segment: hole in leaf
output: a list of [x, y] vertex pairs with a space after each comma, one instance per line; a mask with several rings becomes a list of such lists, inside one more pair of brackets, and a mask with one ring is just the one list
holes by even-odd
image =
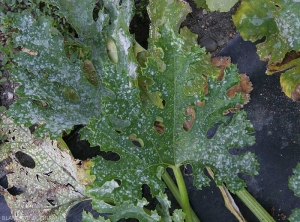
[[135, 1], [135, 14], [130, 23], [130, 28], [129, 26], [130, 32], [132, 35], [133, 33], [136, 39], [136, 40], [143, 48], [147, 49], [148, 47], [149, 29], [150, 23], [150, 19], [148, 14], [147, 11], [148, 0], [142, 0], [140, 1]]
[[207, 132], [206, 137], [207, 135], [207, 139], [211, 139], [215, 134], [216, 133], [218, 128], [220, 124], [221, 123], [218, 123], [214, 124], [214, 126], [210, 128]]
[[103, 7], [100, 2], [99, 0], [98, 0], [95, 5], [94, 9], [93, 10], [93, 20], [96, 21], [98, 20], [99, 16], [99, 12]]
[[164, 108], [166, 104], [166, 102], [163, 98], [162, 103], [162, 104]]
[[196, 113], [193, 107], [191, 106], [187, 108], [185, 112], [186, 115], [191, 117], [190, 118], [190, 119], [185, 121], [183, 124], [183, 128], [185, 131], [189, 131], [193, 125], [195, 120], [196, 114]]
[[155, 210], [158, 203], [157, 199], [151, 195], [151, 191], [149, 186], [147, 184], [143, 184], [142, 187], [142, 195], [148, 202], [148, 203], [145, 207], [149, 210]]
[[32, 134], [33, 134], [38, 126], [38, 124], [35, 124], [31, 126], [30, 125], [29, 129], [31, 133]]
[[42, 173], [47, 176], [50, 176], [52, 173], [52, 171], [46, 173]]
[[134, 134], [132, 134], [130, 135], [130, 139], [132, 142], [134, 146], [135, 144], [135, 146], [140, 148], [144, 147], [144, 143], [142, 139], [140, 138], [136, 138], [138, 137]]
[[32, 157], [25, 153], [21, 151], [19, 151], [15, 153], [15, 157], [17, 158], [19, 162], [23, 167], [27, 167], [33, 169], [35, 166], [35, 162]]
[[119, 134], [120, 134], [120, 135], [124, 133], [120, 130], [116, 130], [118, 129], [114, 130]]
[[116, 153], [110, 151], [108, 152], [100, 151], [101, 154], [100, 155], [106, 160], [112, 161], [116, 161], [120, 160], [120, 156]]
[[120, 187], [122, 183], [121, 180], [117, 179], [114, 179], [118, 184]]
[[163, 122], [163, 119], [161, 117], [157, 117], [155, 122], [154, 123], [154, 129], [155, 129], [157, 133], [162, 134], [164, 132], [165, 128], [165, 127], [162, 122]]
[[0, 179], [0, 186], [1, 186], [5, 189], [9, 188], [8, 187], [8, 180], [6, 175], [1, 178]]
[[47, 197], [47, 201], [53, 206], [55, 206], [55, 200], [51, 199], [48, 199]]
[[24, 192], [20, 189], [22, 188], [18, 188], [14, 186], [6, 190], [12, 195], [15, 196], [22, 194]]

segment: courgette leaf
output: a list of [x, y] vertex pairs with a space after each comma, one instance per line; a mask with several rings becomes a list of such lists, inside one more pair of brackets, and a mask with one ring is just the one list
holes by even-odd
[[18, 30], [13, 35], [14, 47], [21, 46], [22, 50], [13, 57], [17, 65], [11, 72], [12, 77], [21, 84], [17, 91], [19, 99], [10, 109], [9, 113], [17, 123], [23, 123], [27, 126], [39, 123], [35, 134], [42, 137], [46, 134], [50, 134], [51, 138], [60, 137], [62, 130], [69, 131], [75, 125], [87, 123], [90, 117], [99, 116], [101, 109], [101, 97], [108, 93], [103, 89], [101, 79], [107, 72], [111, 75], [123, 72], [128, 74], [128, 78], [135, 78], [135, 72], [137, 64], [131, 45], [133, 41], [128, 28], [132, 15], [132, 1], [125, 2], [120, 6], [117, 2], [105, 1], [94, 22], [93, 13], [96, 2], [91, 0], [85, 1], [72, 1], [54, 0], [50, 3], [59, 8], [58, 14], [64, 15], [68, 21], [77, 32], [78, 37], [63, 36], [54, 26], [52, 18], [48, 16], [33, 16], [29, 10], [13, 15], [12, 26]]
[[[103, 106], [101, 118], [92, 118], [87, 126], [81, 131], [82, 137], [90, 142], [92, 146], [100, 145], [102, 151], [112, 151], [119, 155], [119, 161], [108, 161], [99, 156], [92, 159], [93, 165], [91, 172], [96, 178], [93, 184], [89, 185], [86, 193], [93, 198], [93, 206], [97, 205], [101, 197], [97, 192], [97, 187], [102, 186], [105, 181], [117, 180], [120, 186], [111, 192], [110, 198], [117, 208], [126, 201], [134, 204], [142, 198], [141, 187], [144, 183], [149, 185], [152, 196], [157, 196], [164, 191], [165, 185], [161, 180], [161, 176], [166, 168], [186, 164], [191, 164], [194, 172], [194, 184], [199, 188], [208, 184], [209, 180], [202, 170], [209, 165], [215, 172], [215, 181], [220, 185], [224, 182], [232, 192], [239, 190], [245, 186], [244, 182], [236, 175], [240, 173], [257, 174], [257, 163], [253, 154], [234, 155], [230, 154], [229, 149], [252, 145], [254, 141], [252, 124], [246, 119], [245, 111], [239, 111], [231, 117], [222, 115], [224, 111], [243, 103], [242, 95], [238, 94], [230, 98], [226, 96], [227, 91], [233, 86], [238, 84], [240, 80], [236, 67], [232, 65], [226, 69], [222, 81], [217, 81], [218, 71], [210, 63], [210, 58], [196, 43], [195, 36], [185, 29], [179, 33], [180, 24], [190, 11], [190, 7], [184, 1], [149, 1], [148, 12], [151, 22], [147, 61], [146, 66], [141, 68], [141, 75], [153, 79], [153, 85], [148, 87], [149, 93], [159, 91], [163, 100], [163, 107], [159, 107], [154, 104], [149, 104], [146, 113], [138, 96], [140, 90], [134, 85], [128, 86], [128, 77], [126, 73], [121, 73], [104, 77], [104, 86], [111, 91], [112, 96], [103, 98]], [[208, 132], [215, 124], [219, 124], [215, 133], [211, 138], [207, 136]], [[193, 125], [186, 131], [183, 126], [185, 122], [192, 119]], [[187, 109], [191, 112], [186, 114]]]

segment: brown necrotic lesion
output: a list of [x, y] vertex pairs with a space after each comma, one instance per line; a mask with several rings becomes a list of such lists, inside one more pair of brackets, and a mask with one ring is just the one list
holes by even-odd
[[161, 117], [157, 117], [155, 121], [154, 122], [154, 129], [155, 129], [157, 133], [162, 134], [164, 132], [165, 128], [165, 126], [163, 124], [163, 119]]

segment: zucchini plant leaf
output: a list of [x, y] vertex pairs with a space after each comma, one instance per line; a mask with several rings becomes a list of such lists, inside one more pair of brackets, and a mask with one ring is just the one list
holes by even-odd
[[[289, 178], [289, 188], [294, 191], [294, 194], [299, 197], [300, 197], [300, 164], [299, 162], [294, 170], [293, 168], [293, 171], [294, 175]], [[299, 220], [300, 216], [300, 209], [294, 209], [292, 212], [291, 217], [290, 215], [289, 219], [291, 222], [295, 222]]]
[[[123, 72], [133, 76], [138, 65], [131, 47], [132, 38], [129, 33], [128, 25], [130, 21], [132, 12], [132, 1], [127, 1], [121, 6], [115, 2], [105, 2], [94, 21], [93, 12], [96, 2], [91, 0], [85, 1], [83, 5], [81, 1], [72, 1], [52, 0], [52, 4], [59, 8], [59, 13], [66, 16], [67, 20], [77, 32], [78, 38], [64, 36], [54, 27], [53, 20], [47, 16], [34, 17], [29, 11], [14, 15], [12, 25], [19, 31], [13, 34], [14, 47], [20, 46], [24, 49], [14, 56], [14, 60], [18, 67], [12, 70], [12, 75], [16, 81], [22, 83], [17, 92], [19, 99], [10, 110], [9, 114], [19, 123], [24, 123], [28, 126], [38, 123], [35, 135], [42, 136], [49, 133], [52, 138], [59, 137], [63, 129], [67, 131], [77, 124], [86, 124], [91, 116], [99, 116], [101, 109], [101, 95], [108, 93], [103, 89], [101, 79], [104, 73], [116, 73]], [[74, 3], [78, 7], [73, 7]]]
[[[243, 103], [242, 95], [238, 94], [230, 98], [226, 96], [227, 91], [233, 86], [238, 84], [240, 80], [236, 67], [232, 65], [226, 69], [222, 81], [217, 81], [218, 71], [211, 65], [209, 56], [196, 43], [195, 36], [185, 29], [178, 32], [181, 23], [190, 11], [188, 4], [182, 1], [149, 1], [148, 12], [151, 22], [147, 61], [140, 74], [153, 80], [153, 84], [147, 88], [149, 93], [159, 91], [163, 100], [163, 108], [149, 103], [147, 113], [143, 111], [142, 103], [138, 97], [139, 91], [136, 85], [130, 83], [127, 73], [109, 74], [103, 78], [104, 86], [110, 91], [109, 96], [102, 99], [103, 107], [101, 117], [90, 119], [89, 124], [81, 131], [82, 137], [90, 142], [92, 146], [100, 145], [102, 151], [114, 151], [119, 157], [119, 161], [108, 161], [99, 156], [92, 159], [93, 165], [91, 172], [96, 178], [93, 184], [89, 185], [87, 189], [87, 195], [92, 197], [94, 207], [102, 197], [98, 195], [97, 187], [102, 186], [105, 181], [117, 180], [120, 186], [111, 192], [110, 199], [117, 207], [127, 201], [137, 205], [136, 200], [142, 199], [141, 186], [148, 183], [152, 196], [157, 196], [166, 188], [160, 177], [166, 168], [186, 164], [191, 164], [194, 171], [194, 184], [199, 188], [208, 184], [209, 180], [202, 170], [209, 165], [215, 172], [215, 178], [218, 185], [225, 182], [230, 190], [234, 192], [244, 187], [244, 182], [236, 175], [240, 173], [257, 174], [257, 163], [253, 154], [231, 155], [228, 150], [254, 144], [253, 128], [250, 122], [246, 119], [246, 112], [240, 111], [232, 117], [223, 115], [224, 111]], [[219, 124], [214, 136], [207, 136], [208, 132], [215, 124]], [[192, 122], [190, 127], [184, 128], [185, 121]]]
[[[8, 181], [8, 188], [2, 191], [13, 217], [17, 221], [65, 221], [69, 209], [77, 203], [87, 198], [84, 194], [84, 185], [80, 180], [80, 172], [76, 163], [67, 150], [62, 150], [60, 144], [56, 141], [52, 141], [48, 138], [42, 139], [34, 137], [29, 130], [23, 126], [18, 126], [13, 123], [12, 119], [6, 118], [4, 114], [1, 115], [1, 127], [0, 132], [4, 141], [1, 145], [1, 152], [5, 152], [1, 159], [5, 164], [6, 174]], [[16, 190], [18, 195], [13, 195], [8, 191]]]

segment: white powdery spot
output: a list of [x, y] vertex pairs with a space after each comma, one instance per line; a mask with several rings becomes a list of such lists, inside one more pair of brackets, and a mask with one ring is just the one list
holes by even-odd
[[255, 15], [250, 19], [249, 20], [252, 24], [256, 26], [260, 26], [264, 21], [264, 19], [260, 18], [256, 15]]
[[131, 62], [129, 63], [128, 64], [128, 76], [134, 79], [138, 78], [137, 77], [136, 73], [137, 65], [135, 63]]
[[131, 45], [131, 41], [130, 40], [126, 35], [124, 31], [125, 30], [120, 30], [120, 31], [116, 33], [116, 36], [119, 43], [119, 46], [123, 47], [123, 50], [126, 56], [128, 55], [128, 50]]
[[279, 17], [275, 18], [279, 31], [280, 29], [280, 34], [283, 39], [284, 39], [285, 43], [289, 45], [291, 47], [295, 47], [299, 46], [300, 42], [300, 37], [298, 33], [300, 32], [300, 21], [299, 16], [289, 10], [286, 11], [286, 12]]

